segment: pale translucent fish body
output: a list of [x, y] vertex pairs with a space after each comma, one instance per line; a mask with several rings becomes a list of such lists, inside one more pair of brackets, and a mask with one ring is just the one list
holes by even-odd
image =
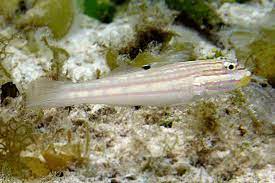
[[240, 86], [248, 83], [250, 72], [243, 68], [232, 63], [235, 68], [229, 68], [226, 62], [214, 60], [200, 60], [198, 61], [180, 62], [163, 66], [158, 68], [114, 76], [88, 82], [78, 83], [67, 83], [55, 81], [39, 80], [32, 83], [27, 93], [27, 106], [51, 107], [64, 106], [79, 104], [100, 104], [123, 105], [141, 105], [148, 106], [171, 105], [185, 103], [191, 100], [194, 96], [201, 95], [205, 93], [209, 94], [232, 90]]

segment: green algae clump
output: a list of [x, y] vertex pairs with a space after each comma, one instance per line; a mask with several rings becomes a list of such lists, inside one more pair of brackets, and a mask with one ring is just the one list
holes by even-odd
[[8, 46], [8, 42], [11, 40], [5, 37], [0, 36], [0, 85], [5, 83], [11, 80], [12, 77], [10, 72], [6, 69], [2, 62], [6, 57], [7, 56], [6, 47]]
[[110, 23], [113, 19], [114, 15], [116, 11], [115, 5], [110, 1], [108, 0], [84, 0], [83, 4], [84, 12], [85, 14], [89, 16], [97, 19], [105, 23]]
[[207, 26], [204, 28], [212, 29], [213, 27], [218, 25], [222, 23], [222, 21], [215, 11], [214, 9], [211, 5], [211, 1], [191, 0], [193, 1], [187, 0], [166, 0], [168, 7], [177, 10], [181, 12], [181, 17], [183, 17], [184, 21], [190, 21], [198, 27], [205, 26]]
[[275, 11], [272, 11], [268, 16], [265, 23], [259, 26], [259, 28], [255, 30], [250, 30], [246, 28], [240, 28], [233, 30], [229, 39], [230, 44], [234, 47], [236, 51], [236, 55], [239, 60], [244, 63], [246, 67], [250, 68], [255, 75], [261, 76], [267, 79], [269, 83], [273, 86], [275, 86], [275, 64], [274, 66], [275, 58], [275, 25], [272, 20], [274, 19], [275, 15]]
[[[41, 110], [34, 111], [28, 110], [23, 105], [22, 100], [19, 99], [5, 98], [6, 104], [0, 106], [0, 172], [6, 175], [15, 177], [23, 180], [36, 178], [46, 176], [52, 171], [66, 170], [69, 167], [75, 166], [73, 167], [85, 166], [89, 159], [90, 147], [89, 149], [90, 137], [89, 127], [87, 123], [83, 124], [77, 128], [77, 132], [73, 132], [69, 129], [65, 130], [64, 126], [58, 126], [55, 122], [59, 119], [62, 123], [64, 114], [60, 112], [52, 114], [48, 116]], [[54, 124], [52, 126], [46, 125], [49, 121]], [[13, 110], [17, 107], [16, 111]]]
[[51, 71], [48, 74], [49, 77], [54, 80], [58, 80], [62, 79], [62, 68], [64, 64], [64, 63], [70, 56], [68, 52], [65, 49], [52, 45], [51, 46], [46, 38], [43, 38], [43, 40], [46, 46], [52, 51], [53, 55], [52, 63], [51, 67]]
[[218, 134], [220, 126], [220, 122], [217, 116], [217, 107], [214, 102], [202, 101], [200, 102], [199, 102], [195, 108], [195, 110], [191, 111], [196, 117], [194, 124], [192, 124], [194, 129], [195, 129], [199, 132], [198, 133], [205, 135], [212, 134]]
[[118, 67], [119, 67], [119, 64], [117, 63], [117, 59], [119, 55], [118, 52], [117, 52], [114, 50], [109, 49], [108, 51], [107, 49], [106, 58], [107, 64], [111, 70], [113, 70]]
[[20, 154], [32, 143], [34, 139], [34, 135], [32, 125], [28, 121], [19, 119], [14, 117], [10, 118], [12, 119], [6, 120], [0, 117], [0, 170], [4, 172], [8, 173], [12, 175], [22, 177], [26, 176], [26, 172], [25, 172], [21, 170], [26, 170], [25, 164], [21, 162], [21, 159]]
[[7, 19], [12, 19], [15, 14], [16, 10], [17, 10], [18, 6], [20, 0], [1, 0], [0, 7], [0, 14], [4, 16]]
[[54, 36], [54, 37], [58, 39], [63, 37], [69, 30], [72, 24], [74, 15], [74, 8], [73, 1], [71, 0], [41, 0], [36, 2], [32, 8], [28, 10], [25, 14], [19, 17], [20, 18], [16, 20], [16, 25], [21, 28], [24, 28], [29, 26], [34, 27], [48, 26], [52, 32]]
[[162, 57], [154, 55], [148, 52], [144, 52], [140, 53], [136, 56], [134, 60], [131, 61], [130, 65], [136, 67], [141, 67], [145, 65], [153, 63], [158, 62], [162, 59], [160, 58]]
[[251, 59], [254, 64], [255, 65], [253, 70], [256, 75], [262, 76], [268, 79], [268, 82], [273, 86], [275, 86], [275, 44], [273, 44], [269, 42], [261, 40], [257, 40], [252, 44], [250, 45], [250, 49], [253, 54], [254, 52], [254, 54]]
[[74, 15], [74, 0], [36, 0], [38, 1], [30, 0], [24, 0], [26, 1], [18, 0], [2, 0], [0, 4], [0, 14], [8, 21], [15, 24], [19, 28], [25, 29], [37, 27], [48, 26], [52, 32], [55, 38], [59, 39], [63, 37], [69, 30], [72, 24]]

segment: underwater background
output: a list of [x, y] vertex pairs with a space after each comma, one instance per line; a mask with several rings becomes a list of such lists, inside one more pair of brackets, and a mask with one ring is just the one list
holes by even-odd
[[[275, 169], [274, 164], [275, 86], [275, 0], [92, 0], [0, 0], [0, 83], [1, 87], [0, 122], [0, 182], [61, 182], [65, 183], [100, 182], [269, 182], [274, 182]], [[59, 81], [78, 83], [97, 80], [139, 70], [145, 70], [164, 65], [181, 62], [224, 59], [242, 65], [252, 73], [249, 85], [227, 92], [221, 92], [215, 95], [205, 96], [193, 100], [185, 104], [176, 106], [122, 106], [98, 104], [86, 104], [46, 108], [26, 107], [27, 92], [30, 88], [31, 83], [42, 78]]]

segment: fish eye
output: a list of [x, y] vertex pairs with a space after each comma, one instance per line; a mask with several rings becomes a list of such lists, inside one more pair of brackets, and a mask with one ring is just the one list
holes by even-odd
[[152, 67], [148, 64], [141, 67], [145, 70], [148, 70]]
[[227, 62], [225, 63], [224, 64], [225, 68], [229, 70], [231, 70], [231, 71], [236, 69], [236, 63], [233, 63]]
[[235, 68], [233, 64], [230, 64], [228, 67], [229, 70], [233, 70]]

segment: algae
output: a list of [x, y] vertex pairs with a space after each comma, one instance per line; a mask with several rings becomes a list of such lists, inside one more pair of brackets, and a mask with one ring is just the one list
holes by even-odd
[[[268, 41], [258, 40], [254, 42], [249, 46], [250, 50], [250, 53], [253, 53], [253, 56], [248, 60], [251, 61], [254, 66], [253, 71], [254, 74], [261, 76], [268, 79], [268, 82], [273, 86], [275, 86], [275, 67], [274, 63], [275, 59], [275, 45], [274, 43], [270, 43], [270, 41]], [[274, 36], [275, 34], [275, 29], [274, 31]], [[272, 39], [271, 36], [270, 39]], [[248, 62], [247, 65], [249, 64]]]
[[171, 41], [174, 37], [178, 36], [176, 32], [170, 30], [169, 27], [173, 22], [176, 14], [174, 11], [169, 10], [163, 2], [154, 1], [150, 2], [144, 1], [140, 1], [135, 3], [131, 2], [128, 9], [127, 15], [137, 17], [134, 27], [135, 33], [135, 39], [119, 50], [118, 51], [120, 55], [127, 55], [129, 59], [125, 61], [132, 66], [137, 67], [141, 67], [145, 65], [157, 62], [168, 61], [169, 55], [180, 53], [184, 53], [187, 59], [193, 58], [194, 54], [194, 46], [186, 42], [174, 41], [171, 45]]
[[275, 71], [274, 73], [275, 68], [274, 64], [275, 52], [275, 27], [269, 26], [263, 26], [258, 30], [251, 31], [248, 29], [241, 29], [233, 30], [231, 34], [230, 41], [231, 45], [235, 48], [237, 57], [244, 65], [252, 70], [253, 74], [267, 78], [269, 83], [273, 86], [275, 85]]
[[10, 71], [6, 71], [8, 70], [2, 65], [4, 64], [0, 63], [0, 84], [3, 84], [10, 81], [11, 80], [11, 76], [9, 72]]
[[35, 37], [35, 32], [34, 30], [30, 30], [25, 33], [26, 37], [26, 38], [28, 41], [26, 47], [28, 50], [29, 51], [32, 53], [38, 53], [40, 50], [40, 46], [38, 42]]
[[216, 26], [222, 22], [212, 6], [210, 5], [211, 1], [205, 1], [195, 0], [191, 1], [187, 0], [166, 0], [166, 2], [169, 8], [172, 8], [177, 10], [184, 14], [196, 24], [199, 26], [203, 25], [211, 29], [215, 26]]
[[202, 101], [203, 102], [199, 102], [195, 108], [197, 110], [192, 112], [196, 113], [195, 114], [197, 123], [192, 124], [194, 125], [193, 128], [195, 129], [197, 128], [198, 133], [200, 133], [204, 135], [209, 133], [212, 134], [217, 134], [219, 129], [220, 123], [222, 123], [218, 120], [217, 113], [217, 106], [214, 104], [215, 103]]
[[145, 158], [145, 162], [143, 163], [141, 171], [145, 172], [148, 171], [154, 173], [155, 175], [160, 177], [165, 176], [171, 174], [173, 170], [170, 165], [169, 162], [166, 162], [163, 157], [147, 157], [149, 158]]
[[[224, 182], [233, 181], [246, 173], [252, 181], [241, 181], [248, 182], [260, 180], [257, 174], [258, 169], [262, 170], [265, 165], [271, 163], [266, 146], [273, 146], [271, 140], [273, 127], [269, 120], [261, 120], [262, 114], [250, 109], [250, 107], [261, 106], [257, 103], [262, 99], [258, 97], [253, 97], [253, 103], [249, 104], [247, 100], [248, 94], [240, 89], [229, 93], [222, 93], [216, 97], [205, 98], [182, 107], [138, 107], [133, 108], [91, 105], [82, 105], [75, 107], [45, 109], [40, 111], [26, 111], [22, 105], [12, 105], [14, 101], [20, 98], [12, 99], [8, 96], [0, 108], [1, 113], [0, 128], [0, 166], [3, 173], [30, 179], [38, 176], [38, 181], [44, 181], [41, 177], [47, 176], [46, 181], [75, 181], [79, 180], [105, 182], [111, 181], [182, 182], [195, 182], [210, 181]], [[141, 67], [152, 62], [157, 62], [171, 54], [184, 52], [187, 58], [195, 59], [194, 49], [196, 45], [192, 42], [176, 39], [180, 36], [170, 31], [169, 27], [173, 19], [172, 14], [164, 12], [162, 4], [157, 12], [144, 6], [132, 13], [139, 17], [135, 25], [135, 40], [122, 49], [112, 48], [105, 49], [107, 64], [112, 70], [120, 66], [120, 57], [126, 55], [126, 63], [137, 67]], [[241, 33], [253, 38], [243, 44], [248, 50], [259, 51], [257, 54], [253, 53], [247, 60], [249, 54], [246, 49], [240, 57], [239, 47], [235, 47], [240, 61], [252, 67], [254, 73], [265, 77], [272, 78], [272, 59], [273, 46], [267, 41], [274, 42], [273, 31], [269, 28], [259, 31], [259, 35], [267, 38], [261, 39], [249, 30]], [[47, 76], [53, 79], [62, 79], [61, 69], [65, 60], [69, 58], [69, 53], [46, 36], [43, 40], [47, 49], [52, 51], [53, 59], [47, 62], [52, 64], [51, 71], [47, 72]], [[28, 42], [26, 46], [29, 54], [44, 53], [35, 39], [33, 27], [28, 30], [28, 26], [23, 28]], [[11, 152], [17, 152], [12, 156], [3, 149], [6, 143], [13, 144]], [[25, 135], [34, 140], [30, 143], [23, 140], [22, 147], [16, 148]], [[223, 50], [215, 49], [213, 57], [225, 56]], [[91, 170], [86, 174], [82, 174], [83, 169], [79, 168], [87, 165]], [[98, 79], [102, 74], [100, 70], [95, 70]], [[260, 65], [268, 63], [270, 70], [266, 70], [265, 66]], [[24, 14], [24, 6], [22, 7], [18, 15]], [[57, 177], [56, 179], [48, 176], [50, 173]], [[3, 59], [9, 54], [5, 50]], [[263, 87], [268, 88], [268, 84], [262, 83]], [[252, 93], [257, 91], [247, 87]], [[32, 7], [27, 5], [26, 12]], [[262, 63], [267, 58], [270, 62]], [[88, 123], [93, 126], [90, 130]], [[138, 14], [146, 12], [142, 16]], [[268, 43], [269, 46], [261, 46]], [[90, 156], [92, 161], [88, 162]]]
[[50, 172], [50, 171], [45, 163], [40, 160], [39, 158], [35, 157], [22, 157], [21, 159], [20, 157], [20, 162], [25, 165], [25, 169], [27, 169], [31, 170], [32, 173], [34, 177], [40, 177], [47, 176]]
[[[154, 47], [155, 47], [160, 44], [161, 46], [158, 51], [164, 50], [168, 50], [166, 49], [165, 49], [170, 41], [174, 35], [174, 33], [169, 31], [164, 30], [149, 26], [150, 27], [140, 27], [140, 30], [137, 26], [136, 31], [137, 33], [135, 42], [120, 50], [120, 54], [129, 54], [129, 56], [131, 60], [136, 59], [136, 58], [139, 54], [144, 54], [139, 56], [140, 58], [137, 58], [137, 60], [140, 60], [141, 58], [142, 57], [146, 59], [147, 57], [147, 62], [150, 54], [143, 53], [141, 53], [146, 51], [147, 49], [148, 51]], [[153, 58], [153, 56], [150, 57]]]
[[59, 39], [63, 37], [69, 30], [72, 24], [74, 16], [75, 11], [74, 7], [73, 2], [72, 0], [38, 0], [40, 1], [36, 1], [32, 8], [31, 8], [24, 14], [15, 19], [15, 23], [18, 27], [23, 29], [27, 27], [35, 27], [48, 26], [52, 32], [55, 38]]
[[181, 55], [183, 60], [194, 60], [196, 57], [194, 51], [195, 47], [193, 43], [177, 39], [173, 39], [179, 35], [175, 32], [170, 30], [169, 26], [171, 25], [175, 17], [176, 13], [173, 11], [169, 10], [163, 2], [154, 1], [150, 2], [146, 1], [139, 1], [137, 2], [130, 2], [128, 10], [126, 15], [135, 17], [135, 21], [134, 26], [135, 36], [133, 41], [131, 41], [123, 47], [118, 49], [114, 48], [108, 48], [106, 55], [107, 64], [112, 70], [117, 67], [126, 63], [131, 66], [140, 68], [145, 65], [149, 65], [152, 63], [162, 62], [177, 61], [180, 59], [174, 59], [172, 55]]
[[221, 18], [219, 17], [211, 0], [202, 1], [200, 0], [165, 0], [169, 8], [176, 10], [180, 12], [178, 16], [176, 18], [176, 22], [178, 22], [186, 26], [191, 27], [198, 31], [203, 36], [216, 45], [221, 46], [222, 46], [217, 38], [216, 33], [224, 24]]
[[84, 13], [89, 16], [97, 19], [105, 23], [111, 23], [115, 14], [116, 10], [115, 4], [111, 1], [109, 0], [84, 0], [83, 5], [82, 5], [84, 9]]
[[45, 38], [43, 38], [43, 40], [46, 46], [52, 51], [53, 55], [52, 63], [50, 73], [49, 71], [48, 76], [54, 80], [58, 80], [62, 79], [62, 71], [64, 63], [70, 56], [68, 52], [64, 49], [56, 46], [50, 45], [47, 39]]
[[6, 50], [11, 41], [16, 37], [16, 34], [15, 34], [10, 37], [11, 38], [4, 36], [0, 35], [0, 85], [5, 83], [11, 81], [12, 77], [10, 71], [4, 66], [3, 62], [9, 54]]
[[[72, 135], [71, 130], [65, 130], [57, 126], [53, 126], [53, 129], [47, 130], [42, 133], [39, 129], [40, 124], [48, 121], [49, 119], [42, 110], [32, 111], [26, 109], [20, 100], [16, 99], [11, 99], [10, 104], [7, 104], [6, 108], [12, 110], [14, 106], [18, 106], [18, 111], [5, 114], [5, 110], [1, 107], [0, 110], [1, 114], [0, 123], [0, 170], [6, 174], [24, 179], [31, 179], [37, 177], [47, 176], [52, 171], [63, 170], [71, 166], [84, 166], [89, 160], [88, 156], [90, 151], [89, 146], [90, 142], [89, 127], [87, 123], [83, 123], [81, 129], [81, 133]], [[62, 144], [57, 142], [66, 139]], [[81, 139], [78, 135], [81, 135], [85, 139]]]
[[118, 67], [119, 67], [119, 63], [118, 65], [117, 60], [119, 55], [117, 51], [109, 49], [106, 54], [106, 58], [107, 64], [111, 70], [113, 70]]
[[68, 32], [73, 21], [75, 11], [74, 2], [73, 0], [36, 0], [38, 1], [30, 0], [2, 0], [0, 6], [0, 13], [4, 16], [6, 20], [13, 23], [18, 27], [22, 29], [28, 29], [28, 27], [32, 27], [32, 28], [44, 26], [48, 26], [53, 33], [54, 37], [58, 39], [63, 37]]
[[[253, 0], [219, 0], [221, 4], [226, 3], [246, 3], [251, 1]], [[213, 1], [214, 0], [212, 0], [212, 1]]]
[[33, 143], [35, 137], [33, 132], [32, 123], [31, 123], [27, 120], [21, 119], [18, 117], [13, 117], [9, 119], [3, 119], [3, 115], [0, 120], [0, 132], [1, 130], [0, 137], [0, 167], [1, 171], [3, 171], [14, 176], [25, 177], [30, 173], [23, 172], [27, 169], [26, 168], [25, 166], [21, 161], [20, 154], [27, 149], [28, 146]]
[[21, 0], [2, 0], [0, 6], [0, 14], [2, 15], [7, 19], [11, 19], [13, 18]]
[[140, 68], [144, 66], [145, 65], [151, 64], [152, 63], [159, 62], [161, 59], [161, 57], [147, 52], [142, 52], [138, 54], [129, 64], [135, 67], [140, 67]]
[[[204, 167], [210, 174], [214, 174], [218, 181], [228, 181], [241, 174], [250, 166], [261, 166], [265, 161], [260, 152], [255, 152], [254, 148], [260, 145], [258, 141], [251, 140], [250, 138], [255, 135], [255, 126], [253, 125], [255, 116], [247, 106], [246, 98], [243, 93], [237, 90], [232, 93], [231, 97], [227, 98], [224, 104], [222, 104], [210, 99], [203, 100], [190, 107], [187, 111], [188, 115], [191, 115], [190, 124], [194, 138], [189, 140], [190, 147], [186, 150], [192, 165], [198, 167]], [[268, 122], [266, 122], [264, 126], [261, 121], [261, 127], [257, 129], [262, 132], [266, 130]], [[241, 121], [236, 123], [236, 116], [242, 119]], [[228, 104], [232, 108], [227, 108]]]
[[162, 125], [164, 121], [162, 120], [167, 120], [170, 114], [170, 109], [168, 107], [164, 107], [161, 109], [155, 109], [149, 113], [143, 113], [142, 115], [144, 119], [146, 124], [158, 124]]

